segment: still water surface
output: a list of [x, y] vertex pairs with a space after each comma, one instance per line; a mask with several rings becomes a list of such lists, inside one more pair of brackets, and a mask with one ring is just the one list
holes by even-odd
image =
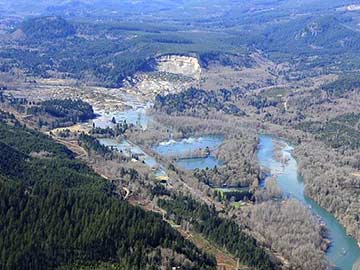
[[[203, 150], [207, 148], [211, 151], [217, 149], [221, 145], [223, 141], [223, 137], [219, 136], [202, 136], [204, 137], [192, 138], [187, 138], [180, 140], [171, 140], [163, 142], [153, 148], [159, 154], [165, 156], [177, 156], [182, 157], [193, 154], [200, 150]], [[221, 166], [222, 162], [212, 155], [209, 155], [205, 157], [181, 158], [175, 163], [180, 167], [187, 170], [213, 168], [216, 166]]]

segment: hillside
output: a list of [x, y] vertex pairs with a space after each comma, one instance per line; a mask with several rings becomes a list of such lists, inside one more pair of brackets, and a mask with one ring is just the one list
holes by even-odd
[[[103, 269], [158, 269], [162, 265], [166, 267], [180, 266], [184, 269], [214, 269], [215, 262], [213, 258], [203, 253], [162, 220], [160, 216], [136, 208], [121, 200], [115, 195], [113, 186], [97, 175], [85, 165], [73, 159], [67, 149], [56, 144], [47, 137], [20, 126], [0, 122], [0, 150], [2, 158], [0, 162], [0, 227], [5, 229], [0, 231], [0, 246], [1, 250], [0, 269], [56, 269], [60, 267], [64, 269], [86, 267], [91, 268], [98, 267]], [[41, 137], [41, 143], [31, 144], [37, 137]]]
[[35, 39], [39, 41], [43, 39], [48, 40], [48, 39], [65, 38], [75, 34], [75, 28], [69, 23], [65, 20], [59, 17], [52, 17], [48, 16], [50, 17], [33, 18], [25, 20], [20, 27], [20, 28], [25, 34], [29, 39]]
[[153, 0], [52, 0], [46, 1], [0, 0], [0, 270], [35, 269], [208, 270], [306, 270], [351, 269], [360, 255], [360, 10], [355, 0]]
[[340, 52], [353, 52], [358, 50], [359, 48], [360, 33], [350, 29], [343, 24], [346, 22], [342, 22], [335, 17], [329, 16], [321, 16], [317, 18], [309, 17], [301, 18], [278, 24], [270, 28], [263, 33], [264, 41], [262, 46], [265, 50], [275, 52], [282, 52], [299, 54], [303, 53], [314, 54], [318, 54]]

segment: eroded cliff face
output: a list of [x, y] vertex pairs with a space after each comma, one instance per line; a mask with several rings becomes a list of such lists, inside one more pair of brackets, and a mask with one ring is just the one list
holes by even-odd
[[177, 93], [185, 90], [189, 88], [198, 86], [201, 76], [201, 67], [197, 58], [195, 57], [175, 55], [167, 55], [165, 56], [160, 56], [151, 63], [153, 71], [151, 72], [140, 72], [129, 78], [124, 81], [124, 88], [133, 90], [133, 92], [137, 92], [147, 100], [153, 100], [157, 94], [162, 94]]
[[198, 80], [188, 76], [181, 75], [162, 72], [156, 71], [157, 72], [145, 73], [140, 73], [127, 80], [124, 84], [124, 88], [131, 89], [130, 91], [138, 93], [147, 100], [152, 101], [156, 95], [160, 94], [164, 95], [171, 93], [177, 93], [185, 90], [191, 87], [198, 86]]
[[155, 69], [160, 72], [164, 72], [186, 76], [190, 77], [194, 79], [199, 80], [201, 75], [201, 67], [197, 58], [193, 57], [186, 56], [172, 55], [165, 55], [167, 56], [162, 56], [158, 58], [156, 62]]
[[126, 89], [138, 93], [145, 98], [152, 100], [158, 94], [178, 93], [192, 87], [200, 88], [206, 90], [232, 89], [240, 87], [250, 90], [288, 84], [288, 78], [282, 75], [289, 71], [289, 66], [285, 64], [280, 65], [273, 62], [256, 51], [248, 56], [232, 56], [233, 65], [225, 65], [218, 60], [211, 61], [205, 66], [201, 67], [199, 61], [196, 57], [175, 55], [160, 56], [148, 62], [152, 72], [140, 72], [126, 79], [123, 84]]

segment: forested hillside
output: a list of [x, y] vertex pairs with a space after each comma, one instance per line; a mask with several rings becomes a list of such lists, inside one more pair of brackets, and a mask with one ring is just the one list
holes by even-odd
[[195, 231], [202, 233], [208, 238], [220, 246], [224, 246], [227, 250], [237, 257], [241, 262], [258, 270], [267, 270], [276, 269], [268, 254], [263, 249], [259, 247], [255, 239], [247, 235], [240, 226], [233, 221], [222, 218], [216, 213], [215, 209], [197, 202], [189, 197], [181, 196], [173, 200], [163, 200], [159, 201], [159, 205], [167, 211], [168, 216], [173, 217], [177, 224], [181, 224], [185, 222], [190, 222]]
[[[355, 0], [152, 0], [0, 0], [0, 270], [41, 269], [209, 270], [234, 270], [238, 263], [243, 270], [324, 270], [333, 265], [342, 270], [350, 270], [360, 254], [360, 201], [360, 2]], [[310, 199], [319, 204], [321, 212], [317, 212]], [[286, 190], [294, 184], [300, 193]], [[334, 224], [346, 230], [334, 230]], [[271, 141], [264, 138], [264, 134], [271, 135]]]
[[24, 33], [26, 37], [35, 41], [46, 40], [58, 38], [65, 38], [75, 34], [75, 30], [74, 26], [69, 23], [61, 17], [46, 17], [42, 18], [37, 18], [25, 20], [22, 24], [20, 28]]
[[[121, 86], [124, 80], [138, 72], [150, 71], [149, 65], [158, 55], [175, 54], [196, 56], [200, 60], [202, 67], [207, 68], [212, 59], [224, 66], [249, 66], [254, 64], [249, 54], [254, 51], [260, 50], [272, 60], [278, 62], [290, 62], [302, 71], [312, 73], [312, 69], [321, 68], [327, 70], [353, 70], [359, 67], [360, 60], [357, 54], [359, 47], [358, 16], [354, 14], [339, 11], [350, 1], [335, 1], [326, 4], [316, 0], [307, 1], [308, 6], [300, 6], [292, 1], [257, 1], [251, 4], [244, 1], [187, 1], [179, 3], [172, 1], [158, 1], [150, 3], [143, 1], [114, 3], [113, 1], [90, 3], [84, 1], [66, 2], [42, 3], [43, 10], [38, 17], [32, 17], [9, 24], [6, 32], [12, 37], [4, 40], [0, 35], [0, 59], [4, 60], [0, 69], [10, 70], [15, 67], [20, 67], [33, 76], [51, 77], [54, 73], [105, 86]], [[145, 20], [137, 20], [142, 14], [152, 14]], [[294, 8], [301, 14], [294, 16]], [[210, 14], [218, 14], [214, 18]]]
[[72, 154], [65, 148], [53, 142], [47, 137], [18, 125], [0, 122], [0, 229], [0, 269], [77, 269], [81, 267], [108, 269], [159, 269], [161, 264], [168, 269], [173, 266], [179, 266], [183, 269], [214, 269], [215, 263], [214, 259], [203, 253], [162, 220], [160, 216], [131, 206], [114, 195], [114, 187], [98, 176], [85, 165], [73, 159]]

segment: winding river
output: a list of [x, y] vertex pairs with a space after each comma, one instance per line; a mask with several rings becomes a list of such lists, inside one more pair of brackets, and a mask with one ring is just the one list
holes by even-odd
[[[287, 196], [295, 198], [302, 202], [311, 209], [314, 214], [320, 217], [325, 224], [329, 231], [329, 235], [332, 243], [326, 254], [330, 263], [338, 269], [345, 270], [349, 270], [353, 269], [353, 265], [360, 256], [360, 250], [355, 240], [347, 235], [343, 226], [336, 220], [334, 216], [321, 207], [314, 201], [304, 195], [304, 183], [298, 173], [296, 160], [292, 157], [291, 152], [292, 148], [284, 142], [267, 135], [262, 135], [260, 138], [259, 150], [257, 155], [260, 165], [269, 169], [273, 175], [277, 175], [277, 181], [279, 186]], [[286, 145], [286, 146], [282, 148], [283, 155], [287, 158], [288, 162], [284, 165], [276, 160], [274, 157], [274, 142], [278, 141]]]
[[[343, 226], [329, 213], [312, 200], [304, 195], [304, 183], [298, 173], [297, 163], [291, 154], [292, 147], [280, 140], [266, 135], [261, 135], [258, 154], [257, 156], [261, 166], [269, 169], [271, 174], [277, 176], [277, 181], [279, 186], [287, 196], [298, 199], [311, 209], [314, 214], [320, 217], [327, 226], [332, 243], [327, 252], [328, 261], [339, 270], [352, 270], [354, 264], [360, 257], [360, 250], [355, 240], [347, 235]], [[207, 147], [211, 150], [216, 149], [223, 142], [223, 138], [215, 136], [205, 136], [205, 137], [185, 139], [177, 141], [171, 140], [160, 144], [153, 149], [161, 155], [170, 156], [176, 154], [180, 156]], [[101, 116], [94, 121], [97, 126], [104, 127], [111, 126], [111, 118], [115, 117], [116, 121], [124, 121], [141, 126], [146, 130], [149, 119], [146, 115], [146, 107], [142, 106], [134, 106], [132, 103], [132, 108], [126, 111], [113, 113], [107, 113], [101, 112]], [[112, 146], [129, 155], [133, 153], [143, 155], [145, 163], [151, 167], [159, 167], [155, 159], [145, 154], [140, 147], [132, 144], [126, 140], [120, 143], [112, 139], [104, 139], [100, 141], [105, 145]], [[192, 170], [196, 168], [210, 168], [221, 165], [220, 161], [210, 154], [204, 157], [188, 158], [181, 158], [177, 161], [177, 165], [185, 169]], [[275, 159], [274, 154], [275, 151], [274, 146], [275, 141], [281, 142], [284, 146], [281, 151], [287, 160], [285, 165]], [[164, 170], [158, 168], [159, 174], [166, 174]]]

